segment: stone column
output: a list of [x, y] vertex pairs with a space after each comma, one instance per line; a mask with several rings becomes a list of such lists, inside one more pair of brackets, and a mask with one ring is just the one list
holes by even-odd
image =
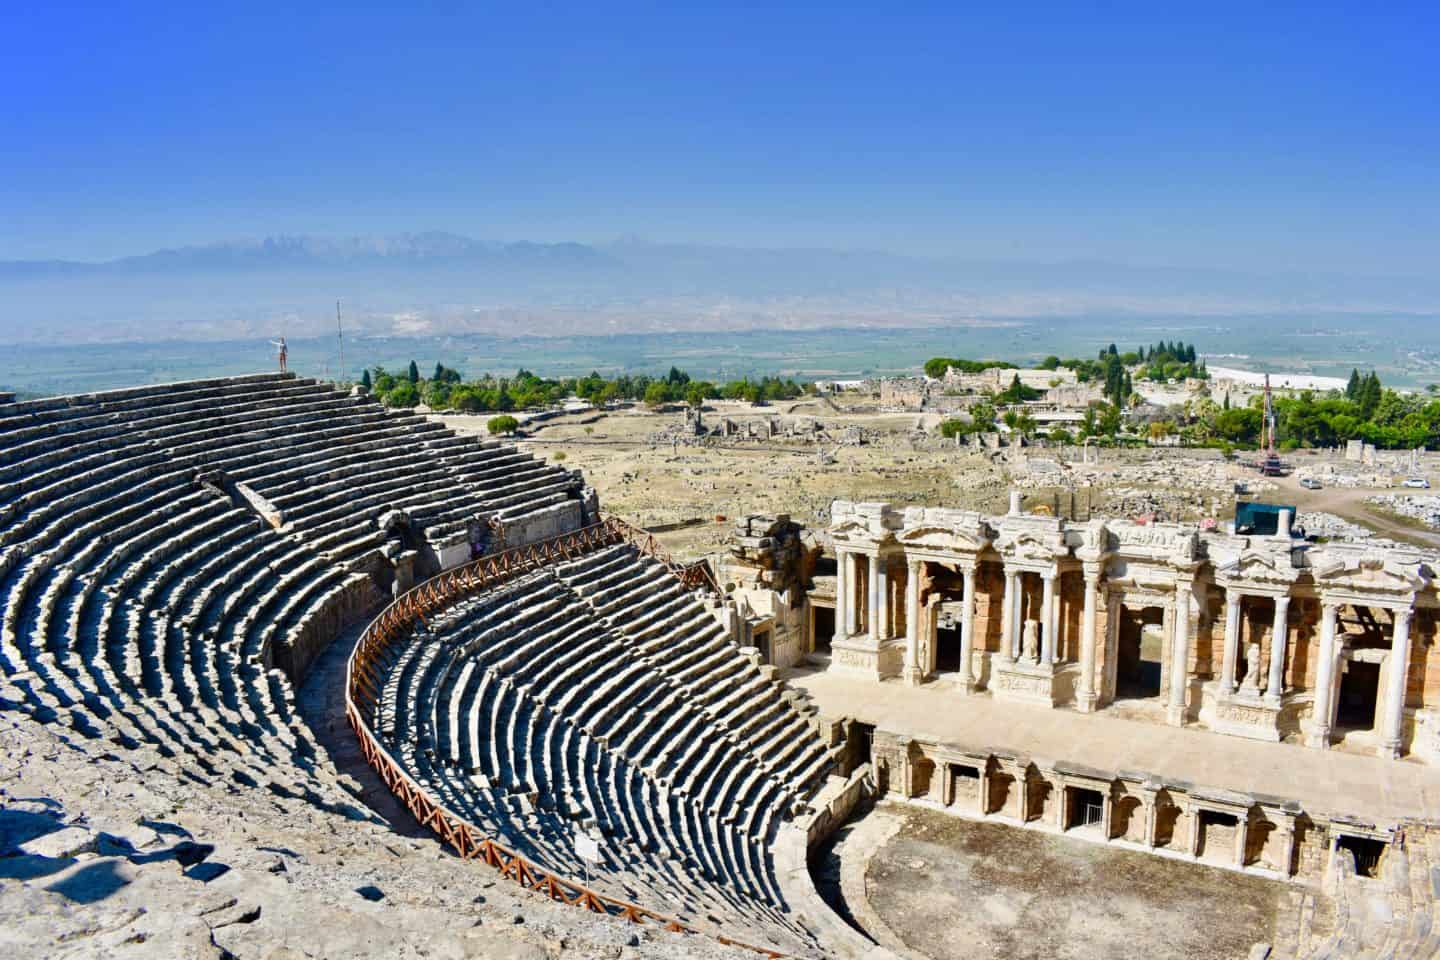
[[919, 685], [923, 680], [927, 666], [919, 662], [920, 617], [920, 604], [919, 599], [921, 562], [917, 560], [907, 560], [906, 598], [906, 641], [904, 679], [911, 685]]
[[972, 565], [962, 567], [963, 581], [963, 596], [959, 682], [964, 692], [969, 693], [975, 689], [976, 679], [973, 665], [974, 651], [974, 624], [976, 567]]
[[867, 612], [867, 632], [871, 641], [877, 642], [881, 639], [880, 598], [881, 593], [880, 578], [880, 562], [879, 555], [868, 556], [868, 566], [867, 589], [868, 597]]
[[1078, 709], [1082, 712], [1094, 712], [1098, 699], [1095, 675], [1099, 580], [1099, 570], [1087, 567], [1083, 575], [1085, 580], [1080, 659], [1081, 665], [1076, 697]]
[[1023, 652], [1023, 632], [1026, 608], [1025, 597], [1025, 576], [1024, 571], [1017, 571], [1016, 580], [1016, 592], [1015, 603], [1012, 607], [1011, 612], [1012, 621], [1011, 630], [1012, 645], [1011, 660], [1018, 660]]
[[1243, 869], [1245, 865], [1246, 848], [1248, 840], [1249, 814], [1247, 810], [1245, 814], [1237, 815], [1237, 822], [1235, 842], [1235, 856], [1236, 866]]
[[1171, 659], [1169, 700], [1167, 712], [1167, 722], [1172, 725], [1184, 726], [1188, 685], [1188, 664], [1190, 648], [1189, 619], [1191, 585], [1189, 581], [1180, 581], [1176, 587], [1173, 622], [1173, 638]]
[[1403, 716], [1407, 682], [1410, 647], [1410, 624], [1412, 613], [1410, 609], [1394, 610], [1394, 620], [1391, 651], [1389, 655], [1386, 682], [1387, 688], [1380, 755], [1391, 758], [1398, 758], [1401, 754], [1403, 731]]
[[877, 642], [886, 640], [892, 636], [890, 625], [890, 586], [886, 560], [883, 555], [877, 554], [873, 561], [873, 581], [876, 589], [877, 603], [872, 619], [875, 625], [874, 637]]
[[1158, 824], [1158, 792], [1144, 791], [1141, 795], [1142, 803], [1144, 807], [1144, 842], [1146, 847], [1153, 849], [1156, 845], [1156, 835]]
[[1104, 840], [1108, 842], [1112, 839], [1113, 827], [1113, 817], [1115, 802], [1115, 784], [1112, 782], [1102, 796], [1102, 835]]
[[851, 615], [847, 586], [847, 566], [849, 559], [846, 553], [837, 548], [836, 555], [836, 561], [835, 632], [833, 640], [837, 642], [842, 640], [847, 636]]
[[1192, 804], [1188, 804], [1186, 812], [1188, 819], [1188, 854], [1192, 857], [1198, 858], [1200, 854], [1201, 810]]
[[1295, 837], [1295, 818], [1291, 816], [1282, 816], [1277, 827], [1280, 845], [1279, 872], [1286, 877], [1293, 875], [1293, 868]]
[[1056, 634], [1056, 626], [1058, 619], [1056, 612], [1057, 603], [1056, 590], [1057, 571], [1051, 569], [1042, 576], [1043, 589], [1041, 618], [1042, 626], [1040, 661], [1042, 665], [1049, 666], [1054, 664], [1059, 650]]
[[1274, 704], [1279, 704], [1283, 695], [1284, 681], [1284, 667], [1288, 635], [1288, 616], [1289, 596], [1277, 596], [1275, 600], [1274, 617], [1270, 647], [1270, 660], [1265, 698]]
[[848, 551], [843, 554], [846, 602], [843, 614], [845, 635], [848, 637], [856, 635], [859, 631], [861, 598], [865, 595], [865, 584], [859, 582], [857, 555]]
[[1015, 651], [1015, 644], [1018, 639], [1014, 635], [1015, 608], [1016, 608], [1017, 572], [1006, 568], [1004, 572], [1005, 587], [1002, 603], [1002, 618], [1001, 657], [1004, 661], [1013, 663], [1016, 658]]
[[1319, 660], [1308, 745], [1318, 749], [1327, 749], [1330, 744], [1331, 718], [1337, 657], [1336, 652], [1336, 634], [1338, 603], [1324, 602], [1322, 606], [1321, 637]]
[[1235, 692], [1236, 679], [1235, 677], [1240, 639], [1241, 608], [1243, 597], [1236, 589], [1226, 587], [1226, 616], [1224, 632], [1221, 686], [1221, 693], [1227, 696]]

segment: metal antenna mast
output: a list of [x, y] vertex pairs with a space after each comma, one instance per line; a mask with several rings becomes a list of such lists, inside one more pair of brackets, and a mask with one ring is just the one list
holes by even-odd
[[336, 305], [337, 327], [337, 337], [339, 348], [339, 377], [340, 381], [344, 381], [345, 369], [343, 347], [343, 326], [341, 320], [341, 302], [337, 299]]

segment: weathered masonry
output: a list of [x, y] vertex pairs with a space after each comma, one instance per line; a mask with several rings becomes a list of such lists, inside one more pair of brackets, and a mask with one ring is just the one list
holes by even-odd
[[1391, 758], [1409, 755], [1432, 763], [1440, 759], [1440, 656], [1435, 655], [1437, 590], [1433, 577], [1440, 556], [1411, 548], [1309, 542], [1292, 536], [1285, 513], [1276, 536], [1242, 536], [1181, 524], [1099, 519], [1080, 524], [1022, 513], [1015, 493], [1009, 514], [996, 517], [967, 511], [836, 501], [830, 526], [837, 557], [836, 612], [830, 669], [914, 684], [949, 683], [957, 696], [981, 695], [1090, 712], [1126, 702], [1128, 712], [1254, 739], [1294, 741], [1319, 750], [1341, 742]]
[[1339, 850], [1355, 852], [1357, 869], [1367, 876], [1377, 876], [1378, 862], [1392, 846], [1405, 846], [1407, 836], [1427, 834], [1433, 827], [1418, 820], [1383, 822], [1358, 817], [1312, 813], [1292, 799], [1261, 796], [1167, 779], [1142, 771], [1108, 772], [1073, 763], [931, 741], [883, 731], [873, 731], [870, 755], [881, 791], [966, 818], [1028, 827], [1136, 850], [1176, 857], [1272, 878], [1319, 882], [1334, 868]]

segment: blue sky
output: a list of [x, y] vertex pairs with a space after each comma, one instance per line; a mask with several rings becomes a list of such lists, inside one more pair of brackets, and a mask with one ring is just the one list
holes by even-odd
[[1203, 4], [1073, 5], [827, 5], [715, 7], [440, 3], [392, 9], [255, 2], [232, 7], [11, 4], [0, 13], [0, 258], [106, 258], [172, 245], [280, 233], [373, 233], [441, 229], [492, 239], [602, 241], [630, 233], [661, 241], [875, 248], [926, 254], [1029, 260], [1092, 258], [1133, 263], [1389, 274], [1430, 273], [1440, 258], [1439, 6]]

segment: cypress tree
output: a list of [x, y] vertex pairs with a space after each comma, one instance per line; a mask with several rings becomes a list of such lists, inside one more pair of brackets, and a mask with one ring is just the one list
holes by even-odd
[[368, 368], [367, 368], [362, 371], [361, 384], [366, 390], [370, 390], [372, 386], [372, 381], [370, 372]]
[[1361, 385], [1361, 378], [1356, 368], [1352, 368], [1352, 372], [1345, 389], [1345, 395], [1347, 400], [1353, 401], [1357, 400]]
[[1363, 418], [1369, 420], [1374, 413], [1381, 399], [1382, 389], [1378, 374], [1372, 371], [1363, 379], [1359, 394], [1359, 402]]
[[413, 359], [409, 364], [407, 376], [409, 380], [412, 384], [418, 383], [420, 378], [418, 367], [415, 361]]

